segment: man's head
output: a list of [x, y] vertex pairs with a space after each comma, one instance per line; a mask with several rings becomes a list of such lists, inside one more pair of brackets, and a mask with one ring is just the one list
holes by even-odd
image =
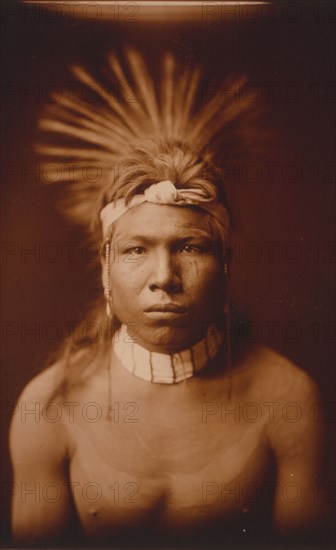
[[[156, 351], [168, 351], [182, 349], [203, 338], [209, 323], [220, 321], [224, 305], [224, 264], [226, 260], [228, 217], [224, 203], [218, 200], [224, 196], [214, 171], [210, 172], [210, 165], [179, 144], [156, 144], [148, 143], [138, 149], [124, 171], [115, 176], [103, 215], [105, 237], [111, 252], [108, 265], [103, 265], [103, 283], [108, 295], [113, 315], [121, 322], [130, 325], [139, 342]], [[172, 192], [178, 206], [170, 196]], [[162, 178], [171, 178], [174, 182], [166, 180]], [[109, 216], [112, 223], [108, 225]]]

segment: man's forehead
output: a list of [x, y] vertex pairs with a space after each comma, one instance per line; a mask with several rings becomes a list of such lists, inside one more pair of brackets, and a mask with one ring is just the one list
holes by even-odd
[[115, 222], [113, 236], [127, 236], [132, 234], [148, 236], [155, 235], [165, 235], [171, 233], [182, 237], [186, 234], [198, 232], [203, 234], [212, 235], [209, 220], [210, 215], [196, 207], [182, 206], [158, 205], [150, 203], [144, 203], [142, 205], [132, 208], [122, 216]]

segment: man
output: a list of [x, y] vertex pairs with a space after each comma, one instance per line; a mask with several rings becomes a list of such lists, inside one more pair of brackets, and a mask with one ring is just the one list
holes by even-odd
[[[102, 278], [106, 307], [101, 299], [96, 321], [101, 320], [103, 338], [95, 345], [73, 349], [29, 384], [19, 399], [19, 410], [38, 405], [38, 417], [28, 418], [15, 415], [10, 436], [17, 492], [13, 496], [13, 528], [16, 541], [31, 544], [64, 542], [67, 531], [77, 525], [86, 543], [114, 545], [126, 541], [133, 544], [196, 543], [243, 544], [267, 533], [271, 525], [282, 534], [299, 534], [319, 525], [324, 513], [316, 491], [320, 478], [323, 431], [313, 415], [318, 402], [318, 390], [308, 376], [284, 358], [265, 348], [242, 350], [231, 359], [227, 298], [228, 250], [228, 216], [221, 177], [209, 162], [207, 120], [218, 126], [229, 117], [221, 112], [221, 121], [213, 123], [217, 113], [212, 103], [195, 130], [196, 118], [177, 129], [168, 113], [161, 126], [150, 88], [136, 108], [139, 125], [147, 129], [143, 136], [126, 139], [129, 114], [120, 109], [113, 128], [118, 134], [109, 148], [117, 150], [123, 169], [114, 171], [105, 182], [103, 192], [95, 193], [87, 186], [72, 204], [73, 214], [99, 219], [103, 245]], [[98, 110], [84, 120], [83, 138], [106, 144], [103, 137], [94, 138], [88, 128], [102, 118]], [[181, 86], [169, 106], [181, 126], [176, 107], [182, 96]], [[74, 128], [54, 122], [50, 129], [72, 134]], [[158, 129], [148, 132], [141, 107], [148, 109], [150, 123]], [[170, 59], [166, 70], [171, 76], [165, 80], [167, 99], [173, 73]], [[114, 59], [114, 70], [122, 77]], [[33, 486], [35, 494], [27, 494]]]

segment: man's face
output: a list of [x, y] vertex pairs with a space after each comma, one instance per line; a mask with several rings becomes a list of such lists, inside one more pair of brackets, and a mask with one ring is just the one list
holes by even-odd
[[192, 207], [182, 207], [145, 203], [129, 210], [115, 222], [111, 245], [111, 292], [113, 313], [120, 321], [128, 326], [128, 331], [133, 339], [151, 351], [166, 352], [173, 352], [186, 348], [204, 337], [209, 323], [217, 321], [223, 302], [224, 285], [220, 255], [215, 253], [213, 247], [213, 238], [209, 227], [210, 215]]

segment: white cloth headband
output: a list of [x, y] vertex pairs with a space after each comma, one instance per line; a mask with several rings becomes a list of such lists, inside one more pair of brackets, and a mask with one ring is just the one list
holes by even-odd
[[106, 236], [108, 230], [112, 223], [115, 221], [131, 208], [146, 202], [157, 204], [180, 206], [194, 205], [199, 207], [206, 211], [216, 218], [227, 232], [228, 227], [228, 212], [224, 206], [211, 198], [201, 189], [177, 189], [171, 181], [167, 180], [152, 185], [145, 190], [143, 194], [135, 195], [126, 206], [125, 199], [119, 199], [108, 204], [104, 207], [100, 213], [100, 218], [102, 223], [103, 235]]

